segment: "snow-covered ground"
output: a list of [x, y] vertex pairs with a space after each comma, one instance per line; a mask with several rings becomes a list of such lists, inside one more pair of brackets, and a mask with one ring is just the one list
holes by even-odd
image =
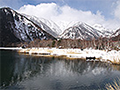
[[31, 55], [32, 54], [42, 55], [40, 54], [44, 55], [42, 54], [46, 55], [61, 56], [63, 55], [69, 58], [79, 58], [86, 59], [86, 57], [95, 57], [97, 61], [98, 60], [99, 60], [103, 62], [110, 62], [116, 64], [120, 64], [120, 51], [113, 50], [111, 51], [100, 50], [88, 49], [80, 50], [82, 49], [65, 49], [51, 48], [33, 48], [29, 49], [31, 48], [28, 48], [24, 49], [18, 50], [20, 51], [18, 52], [27, 53]]
[[23, 48], [19, 47], [0, 47], [0, 50], [21, 50]]
[[113, 50], [109, 51], [102, 50], [88, 49], [80, 50], [82, 49], [71, 49], [73, 48], [69, 49], [65, 49], [51, 48], [29, 48], [23, 49], [20, 47], [7, 47], [9, 48], [4, 47], [0, 47], [1, 51], [2, 49], [7, 50], [18, 50], [18, 52], [23, 53], [27, 53], [31, 55], [33, 54], [42, 55], [46, 55], [61, 56], [63, 55], [69, 58], [79, 58], [86, 59], [86, 57], [95, 57], [97, 61], [98, 60], [99, 60], [103, 62], [110, 62], [116, 64], [120, 64], [120, 51]]

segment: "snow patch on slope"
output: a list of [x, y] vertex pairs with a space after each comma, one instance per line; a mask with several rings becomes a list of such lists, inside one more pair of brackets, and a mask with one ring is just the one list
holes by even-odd
[[108, 37], [109, 38], [113, 32], [113, 30], [107, 29], [102, 26], [103, 25], [97, 24], [93, 24], [95, 25], [91, 26], [97, 30], [102, 32], [101, 36], [106, 37]]
[[93, 27], [94, 28], [100, 31], [108, 31], [108, 29], [104, 28], [102, 25], [98, 24], [94, 24]]
[[53, 36], [57, 38], [59, 34], [60, 35], [61, 34], [61, 30], [53, 21], [44, 19], [42, 18], [38, 18], [34, 16], [25, 15], [24, 13], [24, 16], [28, 16], [26, 17], [35, 23], [39, 26], [45, 31], [52, 35]]

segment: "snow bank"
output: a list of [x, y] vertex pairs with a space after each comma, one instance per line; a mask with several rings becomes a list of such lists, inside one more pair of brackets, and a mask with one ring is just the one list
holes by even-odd
[[63, 55], [70, 58], [79, 58], [86, 59], [86, 57], [95, 57], [97, 61], [98, 60], [105, 62], [109, 61], [115, 64], [120, 64], [120, 51], [113, 50], [111, 51], [99, 50], [89, 49], [85, 49], [81, 51], [81, 49], [65, 49], [51, 48], [30, 48], [32, 49], [28, 48], [26, 49], [19, 50], [19, 52], [22, 52], [32, 54], [39, 54], [37, 55], [44, 53], [46, 54], [44, 55], [54, 55], [52, 56], [56, 55], [54, 56], [59, 56]]
[[79, 58], [86, 59], [86, 57], [95, 57], [97, 61], [98, 60], [99, 60], [103, 62], [110, 62], [116, 64], [120, 64], [120, 51], [113, 50], [109, 51], [102, 50], [88, 49], [80, 50], [82, 49], [66, 49], [50, 48], [29, 48], [23, 49], [20, 47], [21, 48], [17, 47], [15, 48], [11, 47], [5, 48], [7, 47], [0, 47], [0, 49], [9, 50], [18, 50], [18, 52], [25, 53], [27, 53], [31, 55], [32, 54], [42, 55], [46, 55], [61, 56], [63, 55], [69, 58]]
[[22, 50], [22, 48], [20, 47], [0, 47], [0, 50]]

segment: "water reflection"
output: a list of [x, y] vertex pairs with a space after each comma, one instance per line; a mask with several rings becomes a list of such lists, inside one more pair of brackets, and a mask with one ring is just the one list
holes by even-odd
[[120, 66], [117, 66], [117, 69], [119, 70], [117, 70], [111, 65], [107, 63], [95, 62], [88, 62], [81, 60], [64, 60], [57, 58], [36, 57], [32, 56], [23, 55], [19, 55], [15, 52], [5, 52], [5, 51], [1, 53], [1, 88], [17, 89], [21, 88], [23, 89], [27, 89], [48, 90], [66, 90], [70, 89], [80, 90], [84, 89], [84, 90], [89, 88], [94, 89], [104, 88], [106, 83], [110, 82], [117, 77], [119, 77], [120, 73], [119, 69], [118, 68], [120, 68]]

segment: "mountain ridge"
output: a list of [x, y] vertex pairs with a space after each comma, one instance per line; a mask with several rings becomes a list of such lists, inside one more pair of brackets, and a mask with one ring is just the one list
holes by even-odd
[[[43, 18], [38, 18], [34, 16], [24, 15], [28, 17], [26, 18], [30, 18], [28, 19], [35, 23], [39, 26], [44, 28], [44, 32], [45, 31], [49, 33], [53, 36], [57, 38], [58, 34], [59, 35], [61, 31], [60, 29], [53, 21], [47, 20]], [[43, 24], [44, 26], [45, 27], [42, 26]]]
[[120, 29], [116, 30], [115, 32], [111, 32], [108, 30], [104, 28], [100, 25], [97, 25], [95, 29], [94, 26], [91, 26], [85, 23], [81, 22], [76, 22], [71, 24], [71, 26], [64, 30], [64, 31], [61, 35], [60, 33], [62, 32], [59, 26], [57, 26], [57, 24], [52, 21], [41, 18], [41, 19], [34, 16], [31, 16], [19, 13], [12, 9], [8, 7], [4, 7], [6, 8], [0, 8], [0, 40], [0, 46], [10, 44], [8, 43], [25, 42], [23, 41], [27, 42], [32, 41], [35, 39], [46, 40], [51, 39], [55, 39], [59, 38], [64, 39], [75, 39], [88, 40], [99, 39], [100, 37], [104, 37], [108, 38], [115, 37], [119, 35], [120, 35]]
[[37, 38], [40, 39], [56, 39], [56, 38], [47, 32], [42, 29], [43, 28], [38, 26], [40, 25], [38, 25], [32, 21], [28, 19], [28, 18], [23, 15], [20, 14], [8, 7], [4, 8], [1, 8], [0, 11], [0, 18], [1, 16], [0, 20], [1, 22], [0, 24], [1, 28], [0, 26], [1, 31], [0, 29], [1, 40], [0, 44], [1, 44], [0, 46], [3, 46], [8, 44], [9, 43], [21, 42], [26, 41], [31, 41]]
[[72, 26], [65, 30], [59, 37], [61, 38], [68, 39], [68, 38], [71, 39], [80, 39], [84, 40], [82, 39], [90, 40], [95, 38], [96, 39], [97, 39], [102, 36], [103, 37], [109, 37], [111, 33], [108, 31], [103, 31], [105, 32], [100, 31], [85, 23], [79, 22], [76, 23]]

